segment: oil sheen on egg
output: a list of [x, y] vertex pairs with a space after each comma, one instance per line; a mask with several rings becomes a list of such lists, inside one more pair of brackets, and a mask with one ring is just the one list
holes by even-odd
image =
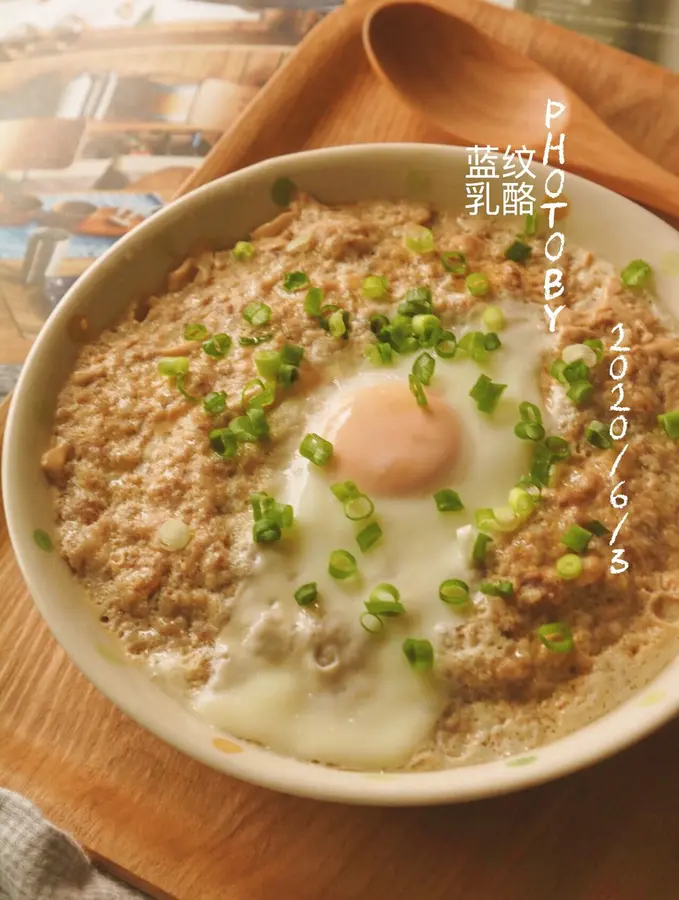
[[[407, 382], [416, 355], [402, 357], [392, 366], [375, 368], [365, 361], [349, 373], [338, 371], [336, 381], [315, 396], [304, 431], [316, 433], [341, 446], [341, 436], [356, 413], [356, 397], [362, 397], [362, 415], [372, 416], [362, 451], [371, 466], [359, 465], [354, 445], [347, 461], [339, 454], [329, 467], [319, 468], [297, 455], [268, 492], [294, 507], [296, 523], [291, 535], [275, 545], [258, 546], [256, 568], [240, 589], [234, 615], [219, 638], [223, 654], [209, 683], [194, 698], [195, 710], [214, 725], [288, 755], [351, 768], [377, 769], [404, 765], [429, 735], [445, 704], [445, 694], [434, 673], [413, 672], [401, 648], [405, 637], [428, 638], [437, 653], [443, 633], [458, 626], [475, 611], [461, 613], [439, 600], [438, 587], [444, 580], [457, 577], [472, 585], [475, 577], [469, 566], [469, 541], [462, 538], [477, 508], [506, 505], [508, 493], [529, 467], [530, 446], [513, 435], [520, 401], [541, 405], [538, 382], [542, 355], [550, 343], [539, 308], [520, 304], [507, 308], [507, 326], [501, 333], [502, 345], [483, 367], [459, 354], [452, 360], [438, 359], [428, 394], [448, 410], [440, 436], [446, 447], [426, 450], [432, 471], [421, 476], [422, 489], [412, 484], [402, 458], [419, 454], [415, 397], [408, 408], [383, 400]], [[349, 521], [329, 485], [348, 477], [370, 494], [353, 470], [379, 474], [381, 466], [390, 468], [395, 477], [372, 498], [384, 536], [364, 554], [359, 550], [355, 535], [366, 523]], [[382, 581], [397, 586], [406, 614], [385, 619], [381, 633], [371, 636], [359, 622], [371, 590]], [[480, 413], [469, 393], [483, 371], [494, 381], [508, 385], [494, 414]], [[328, 575], [329, 554], [341, 548], [357, 557], [358, 575], [342, 582]], [[432, 493], [442, 487], [457, 490], [465, 507], [461, 512], [438, 513]], [[316, 607], [300, 608], [292, 596], [298, 586], [316, 581], [319, 595]], [[351, 440], [362, 431], [358, 420]], [[471, 321], [466, 328], [480, 328], [478, 321]], [[457, 327], [458, 339], [467, 330]]]

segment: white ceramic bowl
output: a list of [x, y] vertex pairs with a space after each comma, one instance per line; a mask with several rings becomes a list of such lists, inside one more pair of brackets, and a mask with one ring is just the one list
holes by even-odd
[[[224, 773], [285, 792], [329, 800], [384, 805], [427, 804], [462, 801], [518, 790], [580, 769], [636, 741], [674, 716], [679, 708], [679, 658], [645, 689], [609, 714], [568, 737], [516, 758], [440, 772], [385, 774], [340, 771], [287, 758], [217, 732], [160, 690], [138, 665], [127, 662], [59, 555], [39, 550], [32, 537], [35, 529], [53, 530], [49, 489], [40, 469], [40, 457], [48, 442], [56, 396], [77, 351], [66, 328], [76, 313], [85, 314], [96, 330], [111, 324], [132, 300], [152, 292], [172, 265], [201, 243], [224, 248], [275, 213], [269, 187], [283, 174], [324, 201], [335, 202], [410, 196], [451, 207], [463, 207], [467, 156], [465, 149], [441, 146], [392, 144], [342, 147], [276, 158], [220, 179], [169, 205], [118, 243], [88, 270], [50, 316], [24, 366], [9, 414], [3, 461], [3, 486], [9, 530], [20, 567], [35, 602], [54, 635], [81, 671], [114, 703], [150, 731], [187, 754]], [[665, 302], [679, 304], [679, 234], [651, 214], [619, 196], [575, 176], [567, 175], [566, 191], [573, 206], [566, 227], [567, 242], [576, 242], [618, 266], [642, 256], [655, 267], [659, 292]], [[537, 166], [537, 198], [541, 198], [546, 169]]]

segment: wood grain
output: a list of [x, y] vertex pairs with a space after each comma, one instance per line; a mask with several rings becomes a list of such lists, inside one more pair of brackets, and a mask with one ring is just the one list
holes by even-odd
[[[673, 900], [679, 881], [679, 810], [674, 789], [679, 721], [613, 760], [559, 782], [514, 796], [457, 807], [401, 810], [360, 809], [281, 796], [219, 775], [166, 746], [120, 713], [77, 672], [51, 637], [26, 593], [12, 556], [4, 521], [0, 523], [0, 784], [30, 796], [52, 820], [75, 835], [96, 858], [159, 899], [196, 900], [431, 900]], [[189, 186], [264, 157], [308, 147], [373, 140], [441, 141], [441, 136], [399, 106], [384, 89], [377, 87], [356, 39], [365, 4], [329, 16], [256, 100]], [[679, 87], [652, 66], [622, 57], [623, 67], [647, 87], [613, 91], [621, 70], [610, 62], [621, 55], [596, 45], [598, 57], [586, 60], [591, 80], [610, 89], [605, 104], [609, 116], [633, 112], [635, 103], [652, 103], [655, 133], [678, 134], [679, 120], [669, 106]], [[566, 64], [550, 26], [529, 23], [529, 29], [514, 36], [530, 50]], [[490, 16], [490, 8], [474, 4], [475, 15]], [[472, 4], [456, 0], [460, 9], [472, 10]], [[679, 172], [677, 147], [672, 162]], [[637, 140], [648, 140], [638, 128]]]

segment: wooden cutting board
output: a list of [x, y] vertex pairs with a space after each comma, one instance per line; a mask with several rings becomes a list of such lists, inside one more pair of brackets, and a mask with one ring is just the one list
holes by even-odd
[[[4, 520], [0, 519], [0, 785], [26, 794], [58, 825], [72, 832], [95, 858], [156, 898], [185, 900], [462, 900], [671, 900], [679, 895], [679, 808], [676, 802], [675, 767], [679, 722], [612, 760], [560, 782], [514, 796], [459, 807], [399, 810], [364, 809], [289, 798], [221, 776], [166, 746], [120, 713], [75, 669], [52, 638], [29, 599], [13, 559]], [[324, 19], [255, 101], [184, 189], [265, 157], [309, 147], [374, 140], [438, 141], [443, 138], [401, 107], [373, 78], [360, 48], [360, 25], [368, 4], [363, 1]], [[679, 106], [679, 77], [535, 20], [468, 0], [449, 0], [456, 10], [559, 70], [626, 137], [679, 173]]]

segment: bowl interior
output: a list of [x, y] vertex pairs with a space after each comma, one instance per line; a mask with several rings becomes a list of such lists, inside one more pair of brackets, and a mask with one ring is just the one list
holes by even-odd
[[[32, 537], [35, 529], [52, 530], [51, 498], [39, 468], [40, 456], [48, 442], [56, 396], [77, 352], [72, 323], [85, 314], [93, 332], [111, 325], [127, 305], [159, 289], [169, 268], [198, 248], [225, 248], [276, 213], [270, 187], [278, 177], [289, 176], [301, 187], [327, 202], [409, 197], [451, 208], [464, 208], [468, 162], [466, 149], [429, 145], [364, 145], [303, 153], [268, 161], [215, 182], [163, 209], [112, 248], [82, 277], [53, 313], [32, 350], [16, 390], [8, 422], [3, 460], [4, 497], [11, 539], [30, 592], [52, 632], [81, 671], [118, 706], [159, 737], [214, 768], [263, 785], [296, 794], [357, 803], [402, 804], [453, 802], [511, 791], [560, 776], [610, 754], [641, 737], [675, 714], [679, 706], [679, 660], [674, 661], [643, 691], [601, 719], [563, 739], [518, 758], [441, 772], [383, 774], [339, 771], [283, 757], [211, 729], [153, 683], [141, 667], [126, 660], [116, 642], [99, 623], [97, 615], [59, 555], [39, 550]], [[679, 233], [649, 213], [615, 194], [568, 174], [565, 187], [572, 208], [564, 229], [567, 244], [579, 244], [618, 267], [643, 256], [655, 269], [659, 294], [672, 311], [679, 314]], [[535, 197], [542, 198], [547, 169], [536, 165]]]

